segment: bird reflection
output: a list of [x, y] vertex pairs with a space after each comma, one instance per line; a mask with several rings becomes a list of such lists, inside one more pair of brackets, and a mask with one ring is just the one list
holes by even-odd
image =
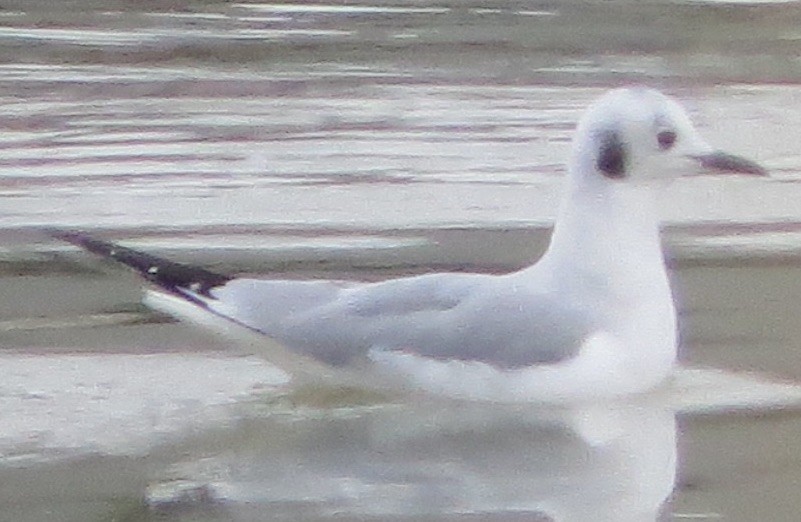
[[207, 484], [217, 499], [232, 512], [263, 506], [274, 516], [299, 516], [313, 520], [345, 515], [360, 519], [425, 520], [656, 521], [674, 486], [676, 471], [676, 424], [673, 410], [643, 403], [603, 404], [567, 409], [457, 402], [425, 402], [419, 405], [393, 405], [361, 409], [340, 409], [314, 414], [288, 413], [265, 416], [248, 426], [249, 442], [235, 454], [180, 465], [175, 471]]

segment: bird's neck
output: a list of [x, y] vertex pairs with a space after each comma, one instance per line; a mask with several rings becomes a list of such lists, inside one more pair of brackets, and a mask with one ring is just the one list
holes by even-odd
[[610, 282], [617, 279], [634, 280], [666, 280], [664, 263], [659, 234], [659, 224], [656, 206], [656, 190], [652, 187], [628, 183], [604, 182], [591, 187], [571, 183], [561, 207], [546, 258], [555, 265], [563, 267], [558, 273], [573, 275], [565, 277], [587, 276]]

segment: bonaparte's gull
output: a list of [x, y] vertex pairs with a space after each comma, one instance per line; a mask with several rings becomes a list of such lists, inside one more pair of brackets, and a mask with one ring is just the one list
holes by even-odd
[[454, 397], [502, 401], [569, 401], [637, 393], [656, 387], [672, 371], [676, 358], [676, 315], [660, 243], [656, 203], [665, 185], [676, 177], [710, 171], [765, 175], [764, 169], [749, 160], [713, 150], [694, 129], [685, 111], [671, 98], [645, 87], [613, 90], [591, 105], [579, 123], [573, 139], [567, 186], [547, 253], [531, 267], [505, 275], [439, 273], [372, 283], [329, 281], [298, 281], [233, 278], [159, 258], [75, 232], [60, 232], [57, 236], [132, 267], [161, 288], [215, 314], [268, 335], [294, 351], [334, 365], [368, 361], [422, 389]]

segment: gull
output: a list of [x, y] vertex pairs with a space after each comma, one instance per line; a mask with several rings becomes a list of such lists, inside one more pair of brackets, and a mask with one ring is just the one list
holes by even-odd
[[725, 172], [763, 176], [767, 172], [753, 161], [713, 149], [699, 134], [677, 101], [653, 89], [637, 87], [612, 90], [593, 103], [581, 118], [573, 136], [566, 188], [547, 252], [533, 265], [509, 274], [436, 273], [371, 283], [324, 280], [305, 281], [230, 277], [164, 259], [79, 232], [61, 231], [53, 234], [93, 252], [128, 265], [160, 289], [196, 307], [270, 337], [294, 353], [337, 367], [367, 364], [418, 389], [455, 398], [507, 402], [559, 402], [604, 399], [645, 392], [660, 385], [675, 367], [677, 354], [676, 313], [660, 241], [657, 202], [668, 183], [682, 176]]

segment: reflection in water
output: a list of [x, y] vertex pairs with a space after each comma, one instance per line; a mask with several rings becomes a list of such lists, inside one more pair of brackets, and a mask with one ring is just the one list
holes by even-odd
[[[0, 520], [40, 522], [57, 511], [63, 520], [191, 521], [320, 520], [461, 520], [658, 521], [675, 483], [677, 436], [674, 415], [708, 415], [735, 410], [762, 411], [800, 404], [801, 387], [712, 371], [683, 370], [669, 387], [631, 403], [593, 405], [571, 410], [532, 406], [439, 401], [427, 396], [397, 396], [349, 388], [299, 387], [278, 396], [272, 390], [283, 381], [274, 369], [257, 359], [179, 354], [143, 355], [8, 356], [1, 361], [6, 377], [0, 388], [0, 417], [5, 418], [0, 435]], [[742, 448], [754, 433], [737, 442], [716, 432], [712, 445]], [[684, 464], [708, 468], [710, 459], [696, 456]], [[796, 429], [775, 437], [760, 435], [765, 439], [784, 442]], [[721, 457], [728, 469], [735, 457]], [[774, 431], [775, 422], [762, 427]]]
[[[676, 467], [676, 429], [672, 410], [644, 404], [597, 405], [575, 410], [554, 410], [467, 403], [441, 403], [434, 405], [377, 407], [362, 413], [299, 418], [272, 416], [247, 427], [249, 432], [257, 434], [245, 450], [181, 464], [172, 471], [185, 492], [187, 477], [224, 505], [227, 517], [236, 518], [258, 506], [275, 517], [302, 514], [313, 518], [340, 515], [401, 518], [448, 519], [455, 516], [480, 515], [482, 519], [580, 521], [657, 521], [662, 505], [673, 489]], [[151, 501], [165, 502], [165, 483], [150, 490], [162, 496]]]
[[[798, 245], [781, 225], [798, 222], [798, 139], [801, 111], [786, 110], [798, 106], [797, 2], [738, 6], [698, 2], [494, 2], [491, 9], [467, 7], [461, 0], [443, 0], [398, 10], [368, 0], [334, 6], [319, 2], [129, 2], [88, 0], [66, 3], [14, 0], [4, 3], [0, 71], [3, 171], [0, 175], [0, 227], [41, 225], [117, 229], [123, 237], [168, 226], [175, 234], [162, 240], [173, 246], [197, 231], [226, 234], [238, 224], [248, 234], [279, 226], [338, 229], [461, 226], [493, 230], [550, 223], [569, 133], [578, 111], [596, 91], [574, 86], [640, 81], [662, 85], [695, 85], [678, 93], [695, 107], [716, 143], [756, 146], [779, 181], [722, 190], [720, 184], [699, 179], [677, 187], [667, 197], [671, 223], [726, 223], [726, 240], [717, 245], [720, 228], [694, 236], [687, 227], [677, 239], [680, 254], [738, 249], [748, 250], [742, 229], [773, 222], [783, 251]], [[27, 337], [4, 333], [4, 347], [50, 346], [102, 351], [94, 373], [79, 365], [74, 381], [37, 363], [15, 371], [7, 360], [0, 389], [1, 420], [0, 520], [130, 520], [152, 516], [137, 503], [150, 480], [150, 503], [178, 498], [178, 480], [163, 483], [164, 467], [182, 457], [171, 477], [203, 486], [186, 520], [314, 519], [333, 514], [383, 518], [453, 519], [474, 512], [474, 519], [654, 520], [675, 476], [675, 423], [669, 411], [634, 407], [562, 414], [458, 405], [385, 407], [356, 412], [270, 414], [219, 428], [208, 403], [227, 402], [248, 373], [235, 363], [202, 364], [194, 371], [158, 360], [126, 371], [107, 351], [159, 346], [158, 326], [117, 330], [60, 328]], [[728, 277], [705, 267], [689, 275], [696, 313], [691, 334], [715, 341], [690, 344], [696, 360], [798, 374], [795, 271], [750, 267]], [[102, 300], [121, 289], [94, 291], [90, 280], [72, 277], [69, 292], [9, 276], [2, 318], [19, 322], [20, 315], [91, 314], [119, 309]], [[785, 505], [797, 496], [785, 461], [797, 461], [797, 452], [780, 453], [782, 464], [772, 467], [760, 460], [769, 451], [748, 454], [773, 489], [760, 504], [758, 488], [739, 488], [721, 480], [731, 465], [708, 472], [712, 492], [727, 495], [716, 506], [737, 512], [733, 498], [762, 507], [780, 497]], [[516, 264], [529, 256], [516, 233], [507, 242], [474, 231], [469, 244], [461, 236], [440, 250], [448, 261]], [[737, 423], [727, 447], [715, 430], [711, 446], [743, 449], [754, 436]], [[174, 442], [162, 429], [189, 424], [201, 433], [187, 445]], [[786, 448], [796, 425], [772, 439], [766, 425], [747, 424], [777, 448]], [[210, 424], [224, 431], [222, 444], [203, 445]], [[715, 452], [702, 451], [697, 466], [714, 470]], [[716, 505], [707, 494], [692, 500], [705, 511]], [[141, 445], [149, 448], [146, 458], [126, 456]], [[747, 304], [733, 311], [717, 309], [721, 302]], [[210, 379], [211, 368], [237, 371]], [[431, 249], [423, 257], [407, 258], [431, 266]], [[770, 508], [757, 519], [783, 519]], [[728, 79], [749, 85], [718, 87]], [[55, 295], [69, 295], [68, 305], [56, 302]], [[131, 380], [109, 386], [122, 373]], [[204, 236], [206, 246], [224, 241]], [[97, 458], [84, 458], [91, 444]]]

